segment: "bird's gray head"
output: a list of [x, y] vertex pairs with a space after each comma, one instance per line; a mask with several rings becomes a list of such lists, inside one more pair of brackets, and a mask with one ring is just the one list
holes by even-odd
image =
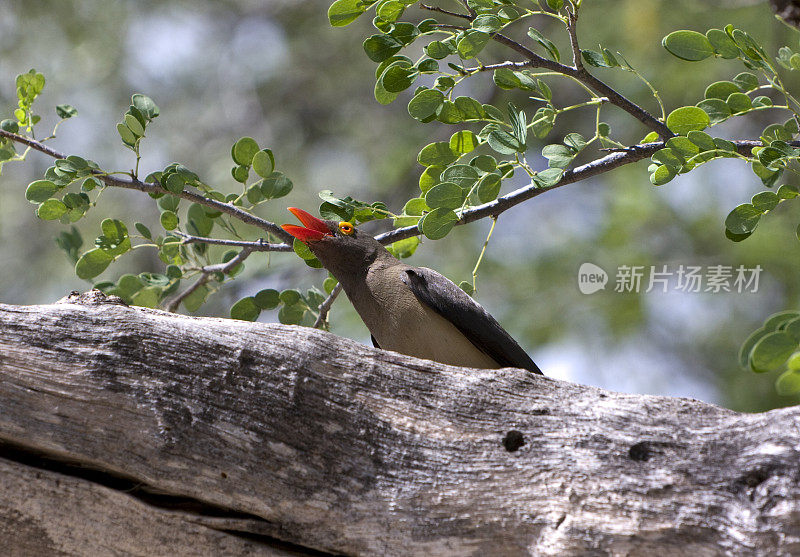
[[392, 257], [386, 249], [369, 234], [359, 230], [350, 222], [318, 219], [309, 213], [291, 206], [289, 209], [305, 226], [283, 225], [284, 230], [305, 243], [327, 270], [331, 272], [340, 282], [346, 282], [347, 277], [364, 273], [377, 258], [387, 256]]

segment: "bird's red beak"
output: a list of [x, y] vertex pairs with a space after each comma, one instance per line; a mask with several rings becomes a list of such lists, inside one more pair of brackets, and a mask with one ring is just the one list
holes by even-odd
[[330, 230], [325, 222], [315, 217], [309, 213], [301, 209], [289, 206], [288, 210], [298, 218], [305, 227], [287, 224], [282, 226], [283, 229], [296, 238], [304, 242], [315, 241], [321, 240], [325, 235], [331, 235]]

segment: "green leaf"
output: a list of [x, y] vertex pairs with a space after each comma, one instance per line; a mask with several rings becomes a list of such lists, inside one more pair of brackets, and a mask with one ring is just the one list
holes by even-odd
[[316, 257], [305, 243], [296, 238], [295, 238], [293, 242], [293, 248], [296, 254], [300, 257], [305, 260], [310, 260]]
[[419, 73], [416, 69], [407, 65], [401, 60], [390, 65], [382, 74], [380, 78], [382, 84], [385, 90], [390, 93], [397, 93], [408, 89], [413, 83]]
[[477, 170], [472, 166], [464, 164], [456, 164], [445, 169], [441, 175], [441, 180], [444, 182], [452, 182], [464, 189], [467, 190], [472, 187], [479, 177]]
[[724, 100], [716, 99], [705, 99], [696, 105], [708, 114], [710, 125], [715, 125], [728, 119], [733, 114], [730, 108]]
[[726, 103], [734, 114], [743, 113], [752, 109], [752, 102], [748, 95], [738, 92], [730, 94], [726, 101]]
[[739, 87], [734, 83], [730, 81], [719, 81], [709, 85], [706, 89], [704, 95], [706, 99], [714, 98], [723, 100], [726, 100], [731, 94], [740, 92]]
[[142, 94], [133, 94], [131, 100], [132, 105], [143, 115], [148, 119], [151, 120], [159, 115], [160, 111], [158, 107], [152, 99]]
[[43, 220], [54, 220], [59, 218], [68, 212], [68, 208], [62, 201], [54, 199], [47, 199], [37, 208], [37, 216]]
[[328, 18], [331, 26], [338, 27], [346, 26], [355, 20], [366, 11], [366, 4], [360, 0], [337, 0], [328, 8]]
[[270, 149], [264, 149], [259, 151], [253, 156], [252, 163], [252, 168], [257, 174], [263, 178], [267, 177], [274, 171], [275, 163], [273, 154]]
[[666, 50], [675, 56], [684, 60], [691, 61], [699, 61], [714, 55], [714, 48], [708, 38], [704, 35], [695, 31], [685, 30], [679, 30], [669, 34], [662, 40], [662, 44]]
[[414, 118], [421, 121], [427, 119], [436, 114], [439, 108], [443, 104], [445, 99], [443, 93], [434, 89], [423, 89], [416, 94], [409, 102], [408, 107], [409, 114]]
[[776, 391], [779, 395], [786, 396], [797, 394], [800, 390], [800, 371], [789, 369], [782, 373], [777, 379], [775, 385]]
[[665, 165], [671, 169], [675, 174], [683, 167], [684, 161], [680, 154], [669, 148], [665, 148], [658, 151], [652, 155], [651, 160], [658, 164]]
[[396, 0], [388, 0], [380, 4], [376, 11], [377, 17], [387, 22], [394, 23], [402, 14], [405, 8], [405, 6], [400, 2]]
[[139, 222], [135, 222], [134, 226], [139, 233], [146, 239], [152, 240], [152, 234], [148, 227], [143, 224]]
[[371, 60], [375, 62], [380, 62], [394, 55], [402, 49], [403, 45], [399, 40], [389, 35], [383, 34], [381, 35], [374, 35], [365, 40], [363, 44], [364, 51]]
[[454, 102], [456, 106], [462, 114], [464, 120], [474, 120], [483, 119], [486, 115], [482, 105], [480, 102], [472, 98], [464, 96], [461, 96], [456, 98]]
[[448, 46], [448, 45], [440, 41], [432, 41], [425, 47], [425, 51], [428, 56], [434, 59], [439, 60], [443, 59], [449, 55], [454, 53], [456, 51]]
[[374, 89], [374, 97], [380, 104], [385, 105], [391, 104], [399, 95], [399, 93], [391, 93], [387, 91], [383, 86], [382, 82], [379, 78], [376, 82]]
[[557, 62], [560, 62], [560, 54], [555, 44], [540, 33], [537, 29], [530, 27], [527, 32], [528, 36], [532, 38], [546, 50], [551, 58]]
[[501, 187], [501, 180], [500, 176], [494, 173], [488, 173], [482, 177], [478, 183], [477, 192], [478, 197], [481, 203], [487, 203], [497, 198]]
[[278, 315], [279, 320], [282, 324], [295, 325], [299, 324], [303, 318], [306, 310], [305, 306], [298, 304], [293, 305], [283, 305], [280, 309]]
[[418, 225], [422, 233], [428, 238], [434, 240], [440, 239], [446, 236], [452, 229], [458, 219], [457, 215], [452, 210], [444, 208], [438, 208], [425, 215]]
[[499, 68], [493, 71], [493, 82], [501, 89], [507, 89], [521, 88], [522, 84], [520, 79], [516, 73], [507, 68]]
[[209, 293], [209, 289], [205, 285], [201, 285], [190, 294], [183, 299], [183, 304], [187, 311], [194, 314], [205, 302]]
[[419, 183], [420, 190], [424, 193], [428, 191], [432, 187], [441, 181], [440, 178], [441, 174], [444, 169], [444, 166], [430, 166], [424, 170], [420, 176]]
[[492, 130], [487, 139], [487, 141], [490, 147], [499, 153], [508, 155], [518, 152], [524, 152], [525, 147], [515, 136], [501, 128], [497, 127]]
[[717, 29], [711, 29], [706, 32], [706, 36], [716, 53], [725, 59], [736, 59], [739, 55], [740, 51], [733, 40], [722, 30]]
[[338, 282], [334, 277], [328, 276], [323, 282], [323, 288], [326, 294], [330, 295], [338, 283]]
[[234, 162], [241, 166], [250, 166], [256, 153], [259, 151], [259, 147], [256, 141], [250, 137], [243, 137], [236, 142], [232, 147], [231, 155]]
[[692, 130], [703, 130], [709, 125], [710, 121], [709, 115], [703, 109], [693, 106], [685, 106], [672, 111], [667, 118], [666, 123], [670, 130], [679, 135], [685, 135]]
[[764, 336], [770, 332], [762, 328], [759, 328], [748, 336], [742, 345], [739, 351], [738, 356], [740, 367], [745, 369], [749, 369], [750, 355], [755, 344]]
[[587, 65], [594, 67], [611, 67], [606, 61], [602, 53], [593, 50], [581, 49], [581, 54], [584, 61]]
[[786, 200], [794, 198], [800, 196], [800, 190], [797, 186], [786, 184], [781, 185], [777, 192], [777, 196], [782, 200]]
[[556, 168], [548, 168], [537, 173], [533, 179], [539, 188], [548, 188], [556, 185], [561, 179], [563, 175], [563, 170]]
[[756, 75], [749, 72], [743, 72], [735, 76], [732, 80], [739, 88], [742, 92], [748, 92], [753, 90], [759, 87], [759, 81]]
[[270, 310], [276, 308], [281, 303], [278, 290], [272, 289], [263, 289], [254, 296], [254, 300], [260, 309], [265, 310]]
[[144, 136], [144, 127], [136, 117], [131, 114], [126, 114], [124, 117], [124, 123], [131, 131], [135, 136], [140, 137]]
[[798, 344], [788, 333], [781, 331], [775, 331], [767, 334], [760, 339], [754, 346], [750, 355], [750, 364], [753, 371], [759, 372], [767, 372], [778, 368], [783, 365], [786, 361], [798, 348]]
[[560, 10], [563, 6], [564, 4], [564, 0], [547, 0], [547, 4], [552, 10], [556, 11]]
[[445, 100], [437, 112], [436, 120], [448, 124], [456, 124], [463, 121], [463, 116], [454, 103], [450, 101]]
[[502, 26], [501, 19], [492, 14], [480, 14], [472, 21], [471, 26], [473, 28], [488, 33], [493, 33], [499, 30]]
[[449, 142], [434, 142], [424, 147], [420, 152], [418, 156], [418, 162], [424, 166], [447, 166], [456, 160], [458, 156], [450, 147]]
[[163, 291], [161, 287], [146, 287], [140, 290], [130, 298], [132, 305], [141, 307], [156, 308], [160, 300]]
[[465, 31], [457, 43], [457, 50], [462, 59], [471, 59], [479, 54], [489, 41], [491, 37], [488, 33], [475, 29], [472, 29]]
[[452, 182], [442, 182], [429, 190], [425, 196], [425, 204], [432, 209], [440, 208], [451, 209], [460, 208], [465, 198], [465, 192], [463, 188]]
[[116, 219], [106, 218], [101, 223], [101, 230], [105, 239], [112, 244], [118, 244], [128, 237], [128, 232], [124, 223]]
[[749, 234], [753, 232], [758, 224], [763, 213], [750, 203], [740, 205], [733, 209], [726, 218], [725, 223], [725, 228], [734, 234]]
[[688, 132], [687, 137], [693, 144], [697, 145], [700, 150], [703, 151], [715, 150], [717, 147], [712, 137], [706, 133], [701, 131], [693, 131]]
[[279, 296], [280, 299], [285, 305], [289, 306], [297, 304], [300, 300], [301, 296], [299, 291], [295, 289], [288, 289], [281, 292]]
[[[541, 139], [548, 135], [554, 125], [556, 117], [555, 112], [549, 107], [540, 107], [535, 114], [531, 122], [531, 128], [537, 138]], [[605, 124], [601, 123], [600, 127], [601, 127]]]
[[420, 238], [414, 235], [413, 237], [397, 241], [391, 244], [390, 250], [397, 258], [406, 258], [412, 256], [420, 243]]
[[137, 138], [135, 134], [123, 123], [117, 123], [117, 130], [122, 140], [126, 145], [131, 146], [135, 145]]
[[668, 166], [664, 165], [659, 165], [655, 170], [650, 176], [650, 180], [652, 184], [658, 186], [666, 184], [670, 181], [675, 177], [676, 173], [673, 169]]
[[253, 297], [245, 297], [236, 302], [231, 308], [230, 312], [231, 318], [240, 320], [251, 321], [255, 321], [258, 317], [261, 310]]
[[293, 182], [286, 176], [282, 172], [274, 171], [264, 178], [260, 186], [262, 195], [267, 199], [275, 199], [285, 196], [291, 192], [293, 188]]
[[189, 208], [187, 215], [188, 227], [187, 225], [188, 232], [195, 236], [208, 237], [214, 225], [214, 220], [209, 217], [203, 206], [193, 203]]
[[77, 262], [75, 268], [76, 275], [82, 279], [90, 279], [95, 277], [102, 273], [110, 264], [115, 259], [103, 250], [98, 248], [95, 248], [84, 253]]
[[770, 211], [776, 207], [780, 201], [778, 197], [774, 192], [768, 191], [764, 191], [756, 194], [752, 197], [751, 202], [755, 209], [760, 211], [763, 213]]
[[79, 113], [74, 107], [68, 104], [58, 104], [55, 108], [57, 115], [62, 119], [67, 119], [75, 116]]
[[542, 150], [542, 156], [547, 159], [551, 168], [557, 168], [564, 169], [570, 164], [575, 155], [574, 151], [565, 145], [557, 144], [546, 145]]
[[475, 133], [469, 130], [462, 130], [455, 133], [451, 136], [449, 143], [450, 149], [455, 153], [462, 155], [473, 151], [478, 145], [479, 141]]
[[762, 328], [767, 331], [781, 330], [790, 322], [799, 317], [798, 311], [792, 310], [788, 310], [775, 313], [771, 315], [766, 319]]
[[28, 201], [32, 203], [41, 203], [52, 197], [57, 192], [58, 188], [54, 183], [48, 180], [38, 180], [29, 184], [24, 195]]
[[160, 222], [162, 226], [165, 230], [173, 230], [177, 228], [179, 221], [177, 214], [172, 211], [165, 211], [161, 213]]

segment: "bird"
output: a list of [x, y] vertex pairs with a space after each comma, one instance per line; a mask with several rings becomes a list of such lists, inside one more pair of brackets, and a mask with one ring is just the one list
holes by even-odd
[[355, 309], [369, 330], [374, 347], [455, 366], [486, 369], [509, 367], [522, 368], [537, 374], [543, 373], [525, 351], [480, 304], [446, 277], [432, 269], [407, 265], [394, 256], [370, 234], [360, 230], [351, 222], [320, 219], [301, 209], [291, 207], [287, 209], [304, 225], [283, 224], [284, 230], [307, 245], [310, 250], [340, 284]]

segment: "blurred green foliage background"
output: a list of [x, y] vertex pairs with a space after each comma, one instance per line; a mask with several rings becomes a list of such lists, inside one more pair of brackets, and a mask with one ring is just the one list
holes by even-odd
[[[37, 103], [44, 132], [57, 121], [53, 105], [70, 102], [80, 115], [64, 123], [52, 147], [98, 161], [105, 169], [131, 170], [134, 157], [119, 141], [115, 127], [135, 91], [147, 94], [161, 106], [161, 116], [149, 129], [142, 151], [141, 176], [179, 160], [223, 192], [239, 188], [230, 177], [230, 145], [241, 136], [252, 136], [275, 152], [278, 165], [296, 184], [291, 196], [258, 209], [261, 216], [278, 223], [290, 221], [285, 205], [315, 209], [322, 188], [367, 201], [382, 200], [397, 213], [418, 188], [417, 152], [427, 142], [449, 138], [452, 127], [417, 123], [405, 112], [410, 91], [386, 108], [373, 100], [374, 64], [364, 54], [360, 42], [373, 31], [367, 16], [345, 29], [330, 28], [326, 16], [328, 3], [318, 0], [139, 0], [30, 0], [0, 3], [0, 112], [8, 118], [15, 105], [14, 76], [33, 67], [47, 76], [47, 87]], [[730, 210], [763, 188], [742, 162], [717, 161], [657, 189], [648, 182], [647, 161], [542, 195], [502, 215], [479, 273], [477, 297], [521, 343], [548, 375], [622, 391], [689, 396], [752, 412], [798, 402], [775, 394], [772, 375], [761, 377], [737, 367], [737, 347], [770, 313], [800, 305], [800, 243], [790, 238], [798, 221], [797, 203], [786, 203], [766, 217], [753, 237], [736, 245], [725, 238], [723, 220]], [[731, 77], [744, 69], [735, 61], [681, 62], [660, 46], [661, 37], [676, 29], [704, 30], [732, 23], [754, 35], [773, 54], [781, 44], [797, 43], [798, 35], [775, 20], [766, 2], [662, 0], [584, 0], [578, 34], [584, 49], [601, 45], [620, 52], [660, 91], [668, 110], [699, 101], [707, 84]], [[25, 163], [5, 164], [0, 181], [0, 302], [14, 304], [48, 303], [92, 284], [77, 279], [70, 261], [53, 241], [65, 226], [38, 220], [23, 193], [28, 182], [39, 178], [52, 161], [34, 152]], [[623, 265], [663, 266], [720, 264], [764, 268], [757, 293], [618, 293], [613, 290], [616, 268]], [[324, 273], [309, 269], [291, 253], [251, 256], [245, 272], [200, 310], [200, 314], [226, 316], [233, 301], [264, 288], [320, 286]], [[437, 268], [455, 281], [468, 280], [490, 224], [486, 220], [457, 230], [440, 242], [425, 241], [410, 262]], [[78, 225], [89, 244], [104, 216], [156, 225], [159, 213], [152, 199], [136, 192], [108, 190], [97, 209]], [[629, 73], [594, 69], [594, 73], [653, 112], [657, 108], [649, 91]], [[333, 332], [368, 342], [370, 336], [343, 296], [334, 306], [331, 322]], [[773, 114], [762, 112], [717, 126], [715, 136], [756, 139]], [[160, 271], [164, 266], [153, 253], [138, 249], [100, 278], [114, 278], [123, 272]], [[608, 287], [586, 296], [577, 289], [577, 271], [582, 262], [594, 262], [610, 273]], [[635, 144], [647, 131], [622, 111], [608, 107], [603, 114], [617, 135]], [[593, 110], [561, 119], [550, 137], [559, 139], [572, 130], [592, 134]], [[554, 80], [549, 83], [562, 106], [584, 100], [576, 87]], [[485, 102], [500, 100], [488, 74], [469, 93]], [[568, 53], [566, 37], [545, 18], [539, 28]], [[528, 101], [519, 90], [508, 97], [522, 108]], [[515, 59], [507, 50], [493, 46], [496, 57]], [[578, 162], [600, 156], [592, 148]], [[264, 312], [262, 320], [278, 320], [273, 312]]]

